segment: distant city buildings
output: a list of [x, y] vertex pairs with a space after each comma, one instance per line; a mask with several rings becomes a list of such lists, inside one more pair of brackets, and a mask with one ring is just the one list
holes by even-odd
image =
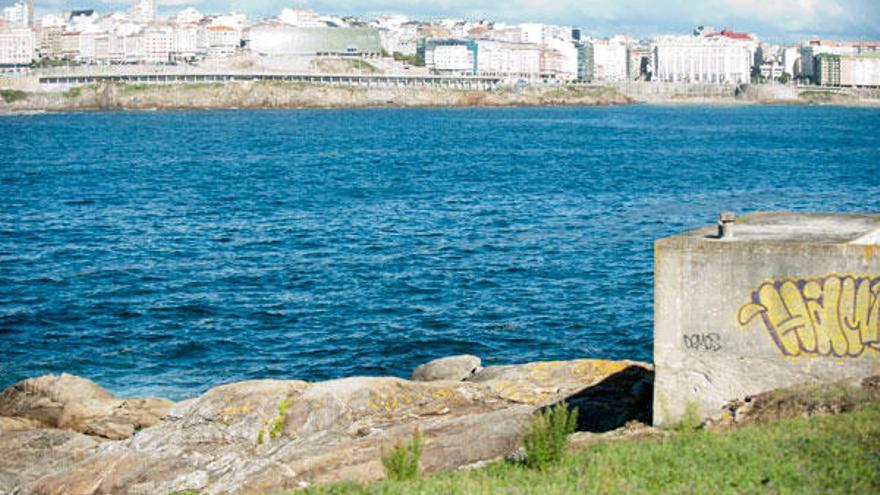
[[373, 20], [352, 16], [342, 17], [322, 15], [305, 7], [285, 8], [274, 18], [251, 20], [241, 13], [205, 14], [189, 6], [163, 19], [157, 15], [157, 0], [134, 0], [126, 12], [100, 13], [90, 8], [46, 15], [35, 21], [32, 0], [21, 0], [3, 8], [0, 23], [0, 70], [26, 70], [33, 65], [194, 64], [209, 62], [220, 68], [231, 57], [271, 58], [276, 65], [303, 67], [302, 63], [287, 65], [283, 61], [307, 57], [386, 58], [381, 70], [417, 70], [439, 75], [499, 77], [510, 82], [601, 82], [644, 81], [677, 83], [735, 84], [772, 82], [849, 86], [880, 86], [877, 80], [879, 43], [813, 40], [789, 47], [759, 42], [756, 35], [701, 26], [688, 35], [662, 35], [646, 41], [622, 35], [599, 39], [578, 27], [537, 23], [506, 24], [489, 20], [444, 19], [421, 21], [398, 15], [383, 16]]

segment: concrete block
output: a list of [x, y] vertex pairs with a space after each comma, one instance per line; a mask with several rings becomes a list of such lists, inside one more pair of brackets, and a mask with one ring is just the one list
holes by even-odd
[[690, 403], [705, 418], [719, 417], [726, 403], [768, 390], [803, 383], [838, 380], [880, 374], [880, 215], [834, 214], [755, 213], [731, 221], [728, 214], [718, 224], [655, 242], [655, 321], [654, 354], [655, 364], [654, 425], [678, 422]]

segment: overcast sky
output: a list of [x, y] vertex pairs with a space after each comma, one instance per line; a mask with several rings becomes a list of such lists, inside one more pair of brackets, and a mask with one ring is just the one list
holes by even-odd
[[[880, 0], [338, 0], [159, 0], [161, 15], [167, 15], [186, 6], [192, 6], [206, 13], [215, 13], [237, 10], [254, 17], [274, 16], [284, 7], [305, 6], [323, 14], [376, 16], [381, 14], [400, 13], [415, 18], [449, 17], [479, 19], [484, 18], [513, 23], [532, 21], [581, 26], [588, 35], [601, 36], [624, 32], [643, 37], [659, 33], [686, 33], [697, 25], [711, 25], [717, 28], [728, 27], [741, 31], [753, 32], [770, 41], [791, 42], [817, 36], [836, 38], [880, 39]], [[35, 0], [37, 13], [76, 8], [94, 8], [100, 11], [125, 10], [131, 2], [108, 0]], [[11, 5], [14, 0], [0, 0], [0, 5]]]

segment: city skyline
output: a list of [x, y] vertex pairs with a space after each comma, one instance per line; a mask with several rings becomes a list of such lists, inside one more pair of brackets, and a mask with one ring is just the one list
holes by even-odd
[[[578, 26], [592, 36], [606, 36], [625, 32], [637, 37], [650, 37], [657, 34], [686, 32], [698, 25], [711, 25], [756, 33], [768, 41], [790, 43], [813, 37], [845, 38], [864, 40], [880, 37], [880, 4], [871, 0], [712, 0], [701, 2], [690, 0], [675, 0], [663, 3], [662, 12], [657, 11], [656, 2], [645, 0], [624, 0], [613, 3], [593, 0], [559, 0], [550, 7], [536, 0], [513, 0], [509, 2], [494, 0], [443, 0], [435, 3], [418, 0], [351, 0], [346, 2], [257, 0], [248, 3], [247, 8], [229, 0], [158, 0], [159, 14], [164, 17], [186, 7], [194, 7], [206, 13], [220, 13], [235, 10], [254, 18], [276, 16], [283, 8], [295, 6], [308, 8], [327, 15], [357, 15], [371, 18], [388, 14], [403, 14], [415, 19], [430, 19], [444, 17], [490, 20], [509, 23], [540, 22]], [[83, 0], [37, 0], [35, 9], [38, 16], [57, 11], [81, 8], [94, 8], [102, 12], [128, 11], [131, 1]], [[3, 0], [0, 5], [5, 6], [13, 4], [15, 0]]]

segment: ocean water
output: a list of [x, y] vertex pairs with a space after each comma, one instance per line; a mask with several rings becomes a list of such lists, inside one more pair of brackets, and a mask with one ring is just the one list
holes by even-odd
[[326, 379], [354, 375], [407, 375], [424, 360], [460, 353], [476, 353], [488, 364], [594, 357], [652, 360], [652, 241], [715, 221], [720, 210], [880, 211], [880, 110], [812, 107], [684, 107], [636, 106], [599, 108], [234, 111], [57, 114], [0, 117], [0, 388], [29, 376], [66, 371], [91, 378], [119, 395], [193, 396], [219, 383], [256, 378]]

